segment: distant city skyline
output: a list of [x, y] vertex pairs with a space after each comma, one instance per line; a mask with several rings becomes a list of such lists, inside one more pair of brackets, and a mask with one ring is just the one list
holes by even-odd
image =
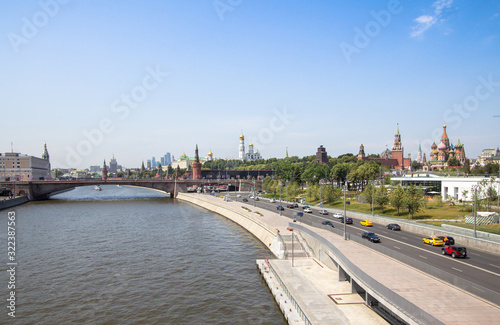
[[391, 146], [397, 123], [400, 127], [405, 156], [417, 157], [419, 145], [429, 158], [432, 142], [438, 143], [445, 123], [452, 143], [460, 139], [468, 158], [476, 158], [485, 149], [499, 146], [500, 99], [500, 3], [492, 1], [475, 2], [458, 0], [402, 1], [384, 0], [347, 2], [325, 1], [306, 3], [302, 1], [274, 2], [260, 0], [229, 3], [225, 11], [212, 2], [150, 1], [121, 1], [119, 6], [113, 3], [46, 0], [0, 3], [0, 48], [3, 64], [0, 68], [3, 132], [0, 142], [0, 151], [10, 152], [12, 141], [16, 152], [40, 157], [42, 144], [47, 141], [52, 167], [81, 169], [107, 161], [114, 155], [122, 167], [137, 167], [154, 156], [160, 161], [165, 151], [177, 157], [184, 153], [192, 156], [197, 143], [202, 156], [212, 151], [215, 157], [238, 159], [238, 137], [243, 129], [247, 143], [252, 142], [264, 159], [288, 156], [312, 156], [322, 144], [332, 157], [347, 153], [357, 154], [361, 143], [368, 154], [379, 154]]

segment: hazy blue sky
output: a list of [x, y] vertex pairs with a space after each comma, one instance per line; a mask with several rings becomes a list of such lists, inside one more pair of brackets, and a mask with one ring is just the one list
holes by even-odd
[[53, 166], [82, 168], [108, 161], [114, 153], [119, 163], [127, 167], [140, 167], [141, 161], [170, 152], [177, 157], [184, 152], [192, 156], [197, 143], [203, 156], [211, 149], [216, 157], [237, 159], [239, 135], [243, 129], [247, 146], [251, 140], [264, 158], [284, 157], [286, 146], [290, 155], [314, 155], [319, 145], [324, 145], [331, 157], [350, 152], [356, 155], [362, 142], [367, 154], [382, 152], [387, 146], [391, 149], [398, 122], [405, 151], [416, 158], [419, 141], [428, 157], [432, 141], [438, 142], [445, 122], [452, 143], [462, 140], [468, 157], [474, 158], [485, 148], [495, 148], [500, 145], [499, 118], [492, 117], [500, 114], [500, 2], [453, 0], [423, 1], [277, 1], [266, 0], [116, 1], [42, 0], [38, 1], [3, 1], [0, 5], [0, 98], [2, 107], [0, 152], [10, 151], [12, 141], [16, 151], [40, 157], [46, 140]]

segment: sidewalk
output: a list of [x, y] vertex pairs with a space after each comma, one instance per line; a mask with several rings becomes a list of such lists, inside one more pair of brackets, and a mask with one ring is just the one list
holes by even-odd
[[[446, 324], [496, 324], [500, 318], [500, 307], [487, 302], [457, 288], [370, 249], [353, 241], [346, 241], [340, 236], [326, 230], [303, 225], [305, 227], [312, 230], [333, 244], [357, 266], [375, 280]], [[291, 270], [291, 260], [272, 260], [273, 265], [284, 275], [287, 287], [292, 291], [297, 275], [301, 280], [303, 287], [318, 291], [321, 300], [332, 299], [327, 295], [345, 294], [346, 290], [341, 286], [349, 283], [339, 282], [335, 284], [324, 284], [326, 279], [338, 279], [334, 274], [326, 272], [308, 264], [297, 266], [296, 270]], [[252, 211], [259, 211], [263, 216], [253, 215], [253, 217], [273, 228], [279, 229], [282, 235], [290, 233], [287, 229], [290, 220], [274, 212], [247, 205]], [[219, 198], [205, 195], [193, 194], [195, 198], [209, 201], [220, 206], [225, 206], [235, 209], [241, 208], [242, 202], [226, 202]], [[314, 313], [314, 299], [308, 300], [304, 291], [296, 290], [294, 294], [296, 299], [305, 302], [301, 306], [307, 314]], [[345, 318], [349, 320], [347, 308], [337, 308], [343, 313]], [[332, 313], [335, 305], [332, 301]], [[359, 322], [352, 321], [353, 325]]]

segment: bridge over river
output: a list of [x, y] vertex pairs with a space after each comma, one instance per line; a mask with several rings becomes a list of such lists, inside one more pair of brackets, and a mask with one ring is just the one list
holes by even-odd
[[187, 193], [189, 188], [195, 186], [214, 185], [227, 185], [238, 191], [248, 191], [254, 187], [261, 189], [262, 182], [250, 180], [232, 180], [228, 179], [210, 180], [203, 179], [197, 180], [188, 179], [172, 180], [150, 179], [129, 180], [115, 179], [102, 180], [98, 179], [92, 180], [50, 181], [28, 181], [0, 182], [0, 187], [9, 188], [17, 196], [27, 196], [29, 200], [43, 200], [53, 195], [78, 187], [84, 186], [107, 185], [134, 186], [148, 188], [161, 191], [169, 194], [172, 198], [176, 197], [178, 193]]

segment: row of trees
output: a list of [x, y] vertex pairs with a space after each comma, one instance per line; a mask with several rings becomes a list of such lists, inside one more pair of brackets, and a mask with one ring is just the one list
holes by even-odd
[[423, 205], [424, 192], [413, 185], [409, 187], [405, 188], [398, 186], [389, 193], [386, 186], [382, 185], [374, 189], [369, 183], [362, 194], [368, 199], [370, 203], [373, 202], [381, 208], [384, 208], [389, 202], [391, 206], [396, 209], [399, 217], [401, 209], [408, 209], [410, 215], [413, 219], [414, 213], [420, 212], [420, 210]]

